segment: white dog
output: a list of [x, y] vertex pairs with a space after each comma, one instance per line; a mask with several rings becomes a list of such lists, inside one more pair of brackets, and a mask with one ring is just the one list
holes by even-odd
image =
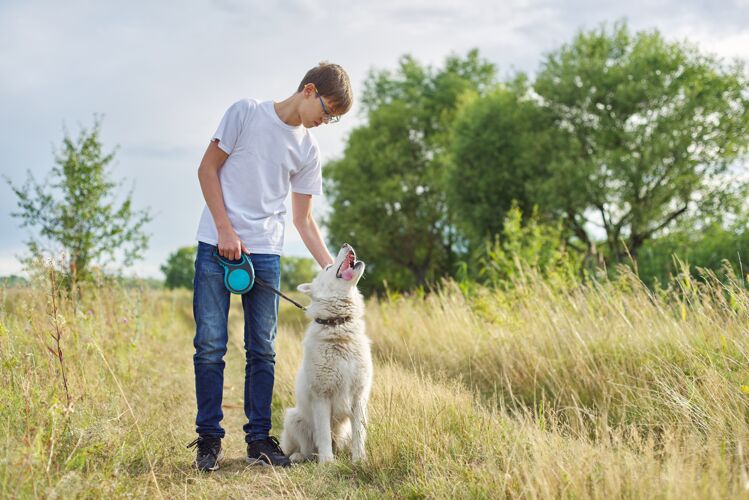
[[351, 446], [352, 459], [356, 461], [365, 459], [367, 408], [373, 373], [369, 338], [365, 335], [364, 301], [356, 286], [364, 271], [365, 263], [357, 260], [353, 248], [346, 243], [339, 253], [334, 264], [321, 271], [311, 283], [299, 285], [298, 290], [310, 296], [312, 301], [305, 314], [312, 319], [303, 341], [303, 358], [296, 382], [296, 407], [287, 409], [280, 443], [283, 450], [293, 462], [313, 459], [316, 454], [320, 464], [333, 460], [333, 449], [340, 450]]

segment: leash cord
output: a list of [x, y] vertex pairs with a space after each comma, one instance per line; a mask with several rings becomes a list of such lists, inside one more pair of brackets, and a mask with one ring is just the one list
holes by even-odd
[[302, 310], [306, 310], [306, 308], [297, 302], [283, 294], [283, 293], [277, 290], [273, 287], [259, 279], [255, 275], [255, 283], [269, 290], [285, 299], [293, 304]]

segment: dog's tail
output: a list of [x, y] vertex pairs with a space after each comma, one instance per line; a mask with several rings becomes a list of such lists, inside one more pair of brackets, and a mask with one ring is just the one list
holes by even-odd
[[300, 447], [297, 437], [298, 432], [299, 420], [298, 412], [297, 408], [289, 408], [285, 411], [284, 422], [284, 427], [281, 436], [280, 445], [284, 453], [288, 456], [299, 451]]
[[332, 428], [332, 442], [334, 451], [337, 452], [350, 449], [352, 432], [351, 422], [349, 418], [346, 418], [339, 422], [335, 422]]

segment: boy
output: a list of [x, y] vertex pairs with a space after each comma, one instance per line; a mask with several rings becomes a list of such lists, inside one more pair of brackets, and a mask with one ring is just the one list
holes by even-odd
[[[319, 147], [308, 129], [336, 121], [351, 108], [352, 100], [351, 85], [347, 74], [340, 66], [324, 62], [307, 72], [294, 95], [280, 102], [245, 99], [233, 104], [226, 112], [204, 155], [198, 170], [199, 181], [206, 202], [197, 233], [198, 246], [195, 268], [193, 309], [196, 323], [194, 364], [197, 406], [196, 431], [199, 436], [190, 446], [197, 446], [196, 468], [202, 471], [217, 470], [222, 457], [221, 442], [225, 432], [221, 426], [224, 355], [227, 349], [227, 323], [230, 295], [223, 282], [223, 269], [214, 258], [214, 251], [228, 259], [239, 259], [242, 252], [249, 254], [257, 277], [277, 289], [280, 285], [280, 257], [284, 236], [284, 201], [291, 188], [293, 222], [307, 248], [321, 267], [334, 263], [311, 213], [311, 196], [323, 193]], [[276, 295], [260, 287], [255, 287], [241, 296], [245, 321], [244, 342], [246, 357], [244, 397], [244, 409], [248, 421], [244, 426], [248, 462], [255, 464], [289, 466], [290, 462], [280, 449], [277, 439], [269, 435], [275, 358], [274, 346], [279, 302]]]

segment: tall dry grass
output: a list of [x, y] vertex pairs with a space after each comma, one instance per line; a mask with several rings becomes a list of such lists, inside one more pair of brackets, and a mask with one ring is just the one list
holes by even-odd
[[[344, 455], [331, 465], [306, 464], [287, 470], [257, 470], [244, 465], [242, 393], [244, 355], [238, 302], [232, 307], [224, 399], [227, 460], [216, 474], [198, 474], [189, 467], [193, 456], [183, 446], [193, 438], [194, 404], [191, 293], [92, 287], [79, 302], [60, 297], [54, 317], [50, 282], [0, 291], [0, 423], [5, 437], [0, 455], [0, 495], [8, 497], [56, 496], [213, 497], [530, 497], [639, 497], [686, 498], [747, 496], [747, 454], [749, 386], [748, 295], [741, 282], [711, 278], [702, 284], [681, 276], [671, 289], [652, 293], [626, 273], [616, 282], [560, 287], [528, 274], [509, 291], [481, 290], [469, 296], [449, 282], [437, 294], [369, 301], [367, 319], [377, 364], [371, 404], [367, 462], [353, 465]], [[300, 362], [304, 319], [291, 307], [283, 304], [277, 350], [274, 426], [278, 433], [283, 408], [293, 404], [294, 377]], [[71, 401], [68, 405], [58, 357], [49, 351], [55, 327], [62, 332], [60, 339]]]
[[[626, 495], [630, 493], [699, 496], [746, 494], [749, 484], [746, 479], [749, 396], [749, 296], [740, 279], [721, 280], [708, 273], [702, 282], [685, 275], [676, 278], [670, 289], [652, 292], [625, 270], [617, 281], [556, 288], [531, 273], [509, 291], [483, 290], [469, 300], [449, 282], [438, 294], [369, 304], [370, 330], [378, 356], [419, 373], [434, 374], [460, 382], [487, 408], [497, 408], [516, 422], [532, 423], [545, 434], [534, 457], [547, 455], [551, 462], [544, 467], [526, 462], [525, 494]], [[562, 466], [569, 445], [577, 449]], [[578, 485], [569, 490], [567, 480]]]

